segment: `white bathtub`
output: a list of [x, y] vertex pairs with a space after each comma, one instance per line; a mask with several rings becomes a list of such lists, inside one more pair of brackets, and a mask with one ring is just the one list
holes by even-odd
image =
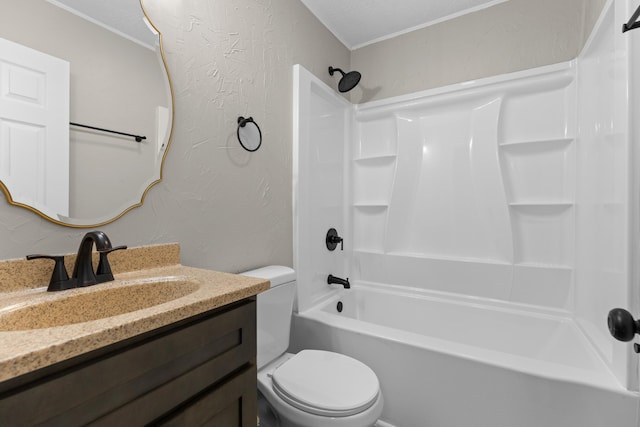
[[[580, 330], [569, 317], [462, 297], [410, 293], [400, 288], [355, 283], [351, 290], [338, 291], [335, 297], [305, 312], [293, 316], [292, 349], [313, 348], [332, 350], [352, 356], [368, 364], [379, 375], [385, 399], [382, 421], [398, 427], [603, 427], [637, 427], [638, 396], [623, 389], [598, 356]], [[340, 300], [344, 310], [340, 314], [336, 308]]]

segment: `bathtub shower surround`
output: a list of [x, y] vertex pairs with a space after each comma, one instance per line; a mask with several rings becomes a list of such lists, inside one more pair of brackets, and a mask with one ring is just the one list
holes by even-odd
[[[637, 308], [630, 298], [629, 239], [631, 228], [630, 158], [628, 81], [633, 72], [630, 40], [619, 31], [628, 14], [624, 2], [608, 2], [582, 54], [572, 61], [353, 106], [299, 66], [295, 67], [294, 164], [294, 266], [298, 272], [298, 313], [294, 318], [294, 346], [342, 351], [370, 365], [380, 377], [384, 393], [390, 395], [381, 419], [394, 425], [565, 426], [637, 425], [638, 355], [609, 336], [605, 318], [613, 307]], [[329, 227], [341, 230], [345, 251], [328, 252], [323, 242]], [[351, 289], [336, 289], [325, 284], [328, 273], [351, 279]], [[454, 402], [470, 410], [461, 412]]]
[[[577, 99], [576, 61], [352, 107], [338, 97], [330, 101], [331, 93], [322, 93], [324, 85], [298, 66], [298, 79], [306, 90], [299, 96], [298, 135], [310, 143], [294, 148], [297, 166], [296, 186], [298, 233], [309, 233], [310, 224], [319, 229], [306, 237], [321, 242], [323, 231], [333, 226], [342, 229], [350, 225], [345, 242], [351, 256], [349, 273], [361, 281], [388, 283], [423, 290], [450, 292], [564, 310], [572, 306], [575, 231]], [[320, 249], [315, 255], [328, 262], [345, 257], [341, 254], [327, 254]], [[312, 292], [311, 301], [299, 301], [306, 309], [327, 292]], [[295, 242], [307, 242], [299, 236]], [[299, 243], [302, 252], [309, 249]], [[295, 261], [305, 263], [300, 255]]]
[[423, 290], [434, 290], [564, 309], [569, 306], [572, 280], [575, 153], [575, 64], [564, 64], [513, 76], [506, 80], [424, 96], [403, 102], [361, 106], [356, 113], [356, 141], [352, 164], [352, 231], [354, 272], [360, 280], [387, 283]]

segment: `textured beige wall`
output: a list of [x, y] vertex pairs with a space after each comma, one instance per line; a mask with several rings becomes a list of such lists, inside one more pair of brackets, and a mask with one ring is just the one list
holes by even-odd
[[[175, 123], [173, 139], [164, 169], [164, 181], [150, 191], [143, 206], [130, 212], [116, 222], [102, 227], [115, 244], [139, 245], [169, 242], [180, 242], [184, 264], [236, 271], [268, 263], [292, 264], [291, 154], [292, 134], [292, 65], [301, 63], [329, 83], [328, 65], [348, 67], [350, 52], [297, 0], [144, 0], [149, 15], [163, 34], [164, 46], [175, 93]], [[0, 259], [16, 258], [34, 252], [59, 253], [76, 251], [83, 231], [54, 225], [25, 210], [8, 205], [4, 197], [0, 197]], [[264, 139], [261, 150], [251, 154], [241, 149], [236, 139], [236, 118], [241, 115], [253, 117], [261, 127]], [[0, 14], [11, 13], [5, 3], [0, 3]]]
[[[164, 43], [175, 92], [175, 124], [173, 140], [165, 166], [163, 182], [150, 191], [143, 207], [133, 210], [115, 223], [102, 227], [115, 244], [140, 245], [178, 241], [182, 246], [183, 263], [229, 271], [237, 271], [269, 263], [292, 264], [291, 158], [292, 110], [292, 64], [299, 63], [331, 85], [337, 84], [326, 72], [329, 65], [348, 68], [351, 54], [297, 0], [144, 0], [150, 16], [164, 35]], [[555, 3], [581, 4], [576, 0], [550, 1], [512, 0], [504, 4], [499, 21], [487, 10], [421, 32], [435, 35], [427, 39], [411, 34], [370, 48], [379, 50], [378, 59], [371, 57], [363, 68], [363, 87], [372, 89], [380, 85], [377, 97], [449, 83], [451, 74], [458, 79], [503, 72], [555, 62], [575, 56], [584, 37], [583, 27], [563, 24], [583, 22]], [[84, 232], [51, 224], [29, 212], [9, 205], [0, 197], [0, 259], [16, 258], [34, 252], [63, 253], [75, 251]], [[240, 149], [235, 137], [236, 119], [238, 115], [253, 116], [262, 128], [264, 141], [261, 150], [251, 154]], [[353, 63], [364, 60], [364, 50], [353, 52]], [[557, 29], [549, 38], [547, 21], [552, 21]], [[410, 80], [410, 85], [403, 87], [402, 80]], [[589, 10], [578, 7], [579, 15]]]
[[577, 56], [607, 0], [511, 0], [486, 9], [355, 50], [352, 54], [351, 68], [360, 71], [363, 75], [360, 85], [350, 93], [352, 102], [360, 103], [495, 75], [571, 60]]

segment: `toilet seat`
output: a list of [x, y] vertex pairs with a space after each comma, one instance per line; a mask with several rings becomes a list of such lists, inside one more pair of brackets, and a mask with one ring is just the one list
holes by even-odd
[[279, 397], [289, 404], [305, 412], [315, 415], [333, 417], [344, 417], [354, 415], [364, 411], [373, 405], [377, 399], [380, 391], [377, 376], [368, 366], [357, 360], [341, 354], [317, 350], [303, 350], [275, 369], [272, 374], [272, 388]]

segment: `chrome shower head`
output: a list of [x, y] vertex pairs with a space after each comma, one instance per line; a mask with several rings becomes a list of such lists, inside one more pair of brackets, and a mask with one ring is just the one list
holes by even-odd
[[342, 70], [338, 68], [335, 68], [330, 66], [328, 70], [330, 75], [333, 76], [334, 72], [337, 71], [341, 73], [342, 77], [339, 82], [338, 88], [340, 92], [347, 92], [353, 89], [359, 82], [361, 78], [361, 74], [357, 71], [353, 71], [346, 73]]

